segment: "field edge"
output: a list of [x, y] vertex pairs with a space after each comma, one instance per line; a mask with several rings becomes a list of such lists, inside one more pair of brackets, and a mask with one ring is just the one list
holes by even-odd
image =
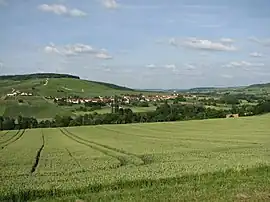
[[[235, 168], [226, 170], [224, 171], [220, 170], [220, 171], [198, 174], [185, 175], [177, 177], [156, 179], [157, 180], [149, 179], [142, 179], [131, 181], [117, 181], [113, 183], [109, 184], [101, 184], [89, 185], [89, 186], [76, 189], [69, 190], [59, 189], [46, 189], [27, 190], [15, 193], [8, 193], [0, 196], [0, 201], [30, 201], [47, 200], [53, 201], [57, 200], [66, 201], [71, 197], [80, 196], [84, 196], [88, 194], [96, 194], [104, 192], [116, 192], [115, 195], [120, 191], [130, 191], [133, 189], [137, 189], [142, 190], [150, 188], [156, 190], [165, 187], [173, 187], [182, 185], [183, 188], [194, 189], [198, 189], [203, 185], [205, 190], [205, 188], [217, 189], [215, 190], [230, 188], [238, 188], [245, 183], [249, 183], [250, 184], [254, 183], [259, 187], [264, 184], [269, 185], [270, 183], [270, 178], [265, 177], [270, 173], [270, 165], [266, 164], [260, 164], [259, 166], [242, 169]], [[265, 196], [270, 198], [270, 189], [269, 191], [269, 195]], [[108, 195], [103, 196], [108, 198]], [[185, 190], [188, 192], [191, 190]]]

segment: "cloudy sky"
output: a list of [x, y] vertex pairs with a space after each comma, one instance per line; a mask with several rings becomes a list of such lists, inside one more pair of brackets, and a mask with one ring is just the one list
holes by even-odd
[[134, 88], [186, 88], [202, 86], [224, 86], [245, 85], [255, 83], [270, 82], [270, 0], [162, 0], [40, 0], [0, 0], [0, 74], [17, 74], [39, 72], [54, 72], [74, 74], [86, 79], [110, 82]]

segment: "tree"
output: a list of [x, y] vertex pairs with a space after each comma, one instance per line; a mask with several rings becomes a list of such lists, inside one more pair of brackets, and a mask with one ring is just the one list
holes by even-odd
[[2, 124], [3, 130], [11, 130], [15, 129], [15, 120], [13, 118], [5, 117], [3, 123], [2, 122], [3, 126]]
[[17, 121], [19, 129], [22, 129], [22, 124], [23, 118], [20, 114], [17, 118]]
[[234, 96], [232, 95], [226, 95], [222, 97], [220, 101], [221, 103], [225, 104], [236, 105], [240, 104], [239, 100]]
[[0, 130], [3, 130], [3, 125], [4, 119], [1, 115], [0, 117]]

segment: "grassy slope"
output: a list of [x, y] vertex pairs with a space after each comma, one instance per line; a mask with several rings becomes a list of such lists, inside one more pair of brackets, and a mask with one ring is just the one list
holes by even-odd
[[[104, 96], [111, 96], [111, 95], [128, 93], [132, 94], [141, 93], [138, 91], [134, 91], [130, 89], [119, 86], [114, 85], [105, 83], [93, 82], [89, 81], [70, 78], [50, 78], [47, 85], [44, 85], [47, 79], [33, 79], [17, 81], [11, 80], [0, 80], [0, 93], [1, 97], [0, 102], [0, 115], [15, 117], [20, 114], [24, 116], [33, 116], [41, 119], [52, 118], [56, 115], [72, 115], [72, 112], [64, 107], [59, 107], [53, 103], [43, 98], [46, 96], [50, 96], [63, 97], [71, 95], [78, 95], [83, 97]], [[13, 88], [22, 92], [32, 92], [37, 96], [31, 97], [20, 97], [25, 101], [23, 104], [19, 104], [17, 100], [20, 98], [9, 98], [9, 97], [4, 100], [5, 95], [11, 92]]]
[[[85, 96], [96, 96], [103, 95], [101, 96], [119, 94], [133, 91], [130, 89], [118, 86], [114, 86], [110, 84], [102, 84], [94, 82], [89, 81], [70, 78], [50, 78], [48, 84], [45, 86], [44, 84], [47, 79], [32, 79], [19, 81], [9, 80], [0, 80], [0, 85], [1, 88], [0, 93], [3, 94], [10, 93], [12, 88], [22, 91], [31, 92], [33, 91], [44, 96], [64, 96], [67, 94], [75, 94]], [[57, 90], [62, 90], [65, 92], [57, 92]], [[32, 90], [32, 86], [36, 88], [36, 90]], [[84, 92], [81, 90], [84, 89]]]
[[267, 84], [256, 84], [248, 86], [230, 87], [218, 88], [193, 88], [186, 91], [193, 92], [203, 92], [207, 93], [212, 92], [223, 92], [238, 93], [255, 94], [270, 94], [270, 83], [265, 83]]
[[49, 119], [55, 117], [55, 115], [59, 114], [60, 115], [72, 115], [72, 112], [67, 110], [47, 101], [43, 98], [39, 96], [34, 96], [32, 97], [20, 97], [25, 101], [22, 103], [18, 103], [18, 101], [13, 98], [8, 98], [8, 100], [0, 100], [0, 112], [1, 114], [1, 111], [3, 116], [16, 117], [19, 115], [29, 117], [33, 116], [39, 119]]
[[[89, 81], [66, 78], [63, 78], [59, 79], [49, 79], [49, 83], [45, 86], [43, 85], [39, 87], [38, 88], [39, 93], [44, 96], [48, 95], [55, 96], [64, 95], [62, 96], [74, 94], [88, 97], [91, 96], [110, 96], [116, 94], [120, 94], [128, 92], [133, 92], [130, 90], [121, 90], [114, 88], [109, 87], [109, 86]], [[60, 93], [56, 91], [58, 90], [62, 90], [66, 93]]]
[[[104, 108], [96, 110], [91, 112], [88, 112], [78, 111], [74, 113], [80, 115], [85, 114], [92, 113], [96, 112], [100, 114], [111, 113], [111, 108], [109, 107], [104, 107]], [[156, 107], [154, 106], [151, 106], [147, 107], [128, 107], [134, 112], [144, 112], [155, 111], [156, 109]]]
[[[32, 156], [27, 144], [36, 145], [41, 144], [40, 140], [35, 138], [42, 136], [40, 129], [27, 131], [20, 141], [15, 142], [0, 152], [1, 174], [2, 181], [5, 186], [0, 186], [0, 193], [6, 192], [6, 199], [12, 196], [7, 193], [12, 194], [13, 199], [38, 199], [46, 201], [73, 201], [80, 198], [90, 201], [147, 201], [151, 200], [162, 201], [170, 199], [173, 201], [229, 201], [238, 200], [253, 201], [257, 199], [265, 200], [269, 199], [270, 187], [269, 169], [270, 163], [270, 145], [269, 126], [270, 115], [233, 119], [222, 119], [180, 122], [120, 125], [110, 125], [68, 128], [68, 137], [61, 133], [59, 129], [44, 129], [45, 145], [37, 171], [33, 177], [29, 176], [29, 166], [25, 164], [27, 156]], [[106, 167], [118, 159], [110, 160], [115, 155], [125, 159], [125, 165], [118, 168]], [[95, 147], [107, 152], [104, 157]], [[18, 165], [19, 170], [11, 169], [13, 165]], [[12, 160], [11, 164], [4, 163]], [[89, 145], [96, 146], [92, 149]]]
[[243, 92], [254, 94], [266, 94], [264, 93], [270, 94], [270, 83], [266, 84], [257, 84], [249, 86], [243, 90], [245, 91]]

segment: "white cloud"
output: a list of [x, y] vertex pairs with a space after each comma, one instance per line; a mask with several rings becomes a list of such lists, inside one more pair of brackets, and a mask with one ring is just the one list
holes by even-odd
[[103, 59], [112, 59], [113, 57], [107, 53], [103, 52], [99, 52], [101, 53], [97, 53], [95, 56], [96, 58]]
[[59, 53], [60, 54], [59, 50], [57, 49], [53, 43], [49, 44], [51, 45], [45, 47], [44, 49], [45, 53]]
[[39, 9], [45, 12], [52, 12], [59, 15], [66, 14], [68, 12], [67, 8], [63, 5], [54, 4], [52, 5], [43, 4], [37, 7], [39, 8]]
[[167, 69], [173, 70], [172, 71], [172, 72], [177, 73], [180, 71], [178, 70], [176, 65], [174, 64], [168, 64], [163, 66]]
[[146, 65], [146, 68], [155, 68], [157, 66], [154, 64], [150, 64]]
[[46, 53], [50, 53], [57, 54], [68, 57], [77, 56], [81, 55], [86, 54], [94, 55], [96, 58], [103, 59], [112, 59], [112, 56], [109, 55], [105, 49], [94, 49], [92, 46], [85, 44], [78, 43], [74, 44], [70, 44], [63, 46], [56, 46], [52, 43], [50, 43], [50, 45], [44, 47], [44, 52]]
[[249, 37], [248, 39], [251, 41], [255, 42], [264, 46], [270, 46], [270, 38], [266, 39], [259, 39], [256, 37]]
[[119, 7], [119, 5], [116, 0], [101, 0], [102, 3], [106, 8], [111, 9], [115, 9]]
[[203, 40], [195, 38], [189, 38], [183, 43], [187, 46], [191, 48], [198, 49], [213, 51], [234, 51], [237, 49], [233, 45], [220, 43], [221, 42], [213, 42], [209, 40]]
[[185, 64], [184, 65], [186, 69], [191, 70], [196, 69], [196, 67], [194, 65], [187, 63]]
[[44, 12], [50, 12], [59, 15], [69, 15], [75, 17], [82, 17], [87, 15], [86, 13], [78, 9], [70, 9], [63, 5], [59, 4], [53, 4], [49, 5], [47, 4], [43, 4], [38, 6], [38, 9]]
[[169, 44], [173, 46], [178, 46], [178, 43], [176, 39], [174, 38], [170, 38], [169, 40]]
[[83, 17], [87, 15], [86, 13], [78, 9], [73, 9], [69, 11], [69, 13], [71, 16], [78, 17]]
[[168, 64], [163, 66], [166, 68], [169, 69], [176, 69], [176, 65], [174, 64]]
[[0, 60], [0, 69], [4, 67], [4, 65]]
[[238, 62], [232, 61], [234, 62], [230, 62], [229, 64], [224, 65], [224, 67], [229, 67], [227, 68], [234, 67], [251, 67], [251, 66], [255, 67], [259, 67], [264, 66], [264, 63], [251, 63], [246, 61], [242, 61]]
[[75, 55], [87, 53], [94, 53], [97, 51], [95, 50], [89, 45], [78, 43], [77, 44], [67, 45], [63, 47], [65, 48], [61, 51], [66, 55]]
[[263, 55], [262, 54], [257, 52], [250, 53], [250, 56], [253, 57], [262, 57]]
[[229, 38], [221, 38], [220, 41], [224, 43], [233, 43], [235, 41], [233, 39]]

